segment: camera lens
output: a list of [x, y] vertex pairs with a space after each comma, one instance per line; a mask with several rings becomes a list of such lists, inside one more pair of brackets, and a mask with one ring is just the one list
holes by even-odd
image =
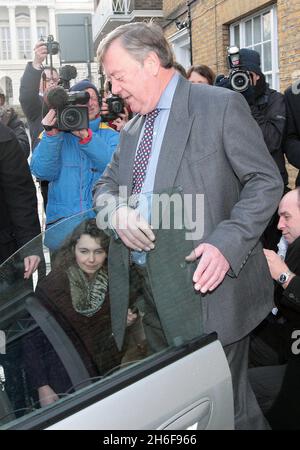
[[116, 100], [118, 101], [113, 101], [111, 107], [112, 105], [112, 112], [116, 113], [118, 114], [122, 112], [123, 108], [123, 104], [120, 101]]
[[82, 116], [78, 108], [68, 107], [70, 108], [65, 108], [61, 113], [60, 120], [62, 125], [67, 129], [74, 130], [79, 129], [82, 120]]
[[240, 72], [236, 72], [238, 73], [233, 74], [231, 78], [231, 85], [233, 89], [234, 90], [238, 92], [243, 92], [248, 89], [249, 83], [249, 78], [246, 73]]

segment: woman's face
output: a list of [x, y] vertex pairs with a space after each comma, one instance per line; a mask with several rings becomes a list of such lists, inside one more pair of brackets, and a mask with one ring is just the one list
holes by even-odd
[[209, 82], [206, 77], [205, 77], [194, 71], [193, 71], [190, 76], [188, 80], [193, 83], [197, 84], [198, 83], [209, 84]]
[[106, 259], [107, 255], [101, 246], [99, 240], [85, 234], [82, 234], [75, 247], [75, 258], [78, 265], [89, 277], [92, 277], [98, 269], [102, 267]]

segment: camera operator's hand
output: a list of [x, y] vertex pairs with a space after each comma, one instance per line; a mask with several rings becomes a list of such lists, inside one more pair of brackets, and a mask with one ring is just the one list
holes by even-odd
[[38, 41], [35, 46], [34, 49], [34, 54], [35, 52], [34, 59], [32, 65], [35, 69], [40, 70], [42, 69], [42, 65], [47, 56], [47, 47], [44, 41]]
[[217, 76], [215, 80], [215, 86], [220, 87], [226, 88], [232, 90], [232, 88], [230, 84], [229, 78], [221, 74]]
[[57, 121], [56, 117], [56, 113], [55, 109], [50, 109], [48, 113], [45, 116], [42, 121], [42, 125], [43, 125], [48, 135], [52, 136], [58, 134], [59, 132], [60, 131], [56, 128], [55, 128]]
[[82, 130], [78, 130], [72, 131], [72, 134], [76, 136], [82, 140], [87, 138], [88, 136], [89, 138], [89, 133], [88, 129], [80, 129]]
[[129, 112], [127, 108], [125, 106], [124, 109], [124, 113], [120, 113], [118, 118], [113, 121], [112, 124], [116, 126], [117, 131], [121, 131], [129, 120]]
[[108, 106], [105, 98], [102, 98], [102, 102], [100, 106], [100, 113], [101, 115], [105, 115], [109, 114], [109, 108]]

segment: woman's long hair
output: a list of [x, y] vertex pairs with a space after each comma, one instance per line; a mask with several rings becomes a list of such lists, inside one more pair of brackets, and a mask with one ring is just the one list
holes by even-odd
[[[99, 243], [104, 251], [108, 254], [109, 242], [110, 239], [108, 235], [106, 235], [104, 231], [98, 228], [96, 224], [96, 219], [87, 219], [80, 223], [66, 239], [58, 251], [54, 259], [53, 268], [59, 268], [63, 270], [67, 269], [71, 266], [76, 264], [75, 251], [75, 247], [77, 243], [82, 235], [87, 235], [94, 239], [99, 241]], [[105, 263], [104, 267], [106, 268], [107, 264]]]

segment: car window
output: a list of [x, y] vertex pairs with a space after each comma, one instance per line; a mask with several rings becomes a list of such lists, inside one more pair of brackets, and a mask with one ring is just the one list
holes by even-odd
[[[168, 346], [151, 351], [152, 345], [147, 334], [146, 318], [151, 319], [141, 288], [144, 278], [138, 274], [130, 277], [128, 293], [123, 277], [123, 266], [132, 263], [131, 259], [142, 256], [118, 251], [122, 245], [115, 235], [104, 233], [108, 242], [85, 234], [85, 239], [70, 242], [70, 238], [79, 227], [96, 217], [97, 211], [90, 210], [57, 223], [23, 247], [0, 266], [0, 427], [6, 428], [27, 422], [30, 429], [32, 420], [37, 428], [42, 427], [43, 417], [55, 418], [58, 411], [67, 411], [87, 396], [104, 394], [105, 387], [122, 382], [130, 383], [131, 375], [144, 368], [148, 370], [154, 362], [175, 348], [179, 348], [203, 334], [201, 302], [193, 288], [192, 279], [195, 263], [187, 263], [182, 255], [187, 255], [194, 249], [191, 237], [191, 217], [180, 212], [178, 216], [171, 214], [174, 223], [168, 223], [170, 203], [174, 207], [175, 201], [163, 204], [154, 232], [156, 236], [156, 248], [148, 254], [152, 292], [160, 299], [159, 313], [163, 320], [162, 325], [168, 337]], [[28, 279], [24, 278], [24, 258], [36, 254], [40, 259], [38, 270]], [[114, 281], [113, 293], [110, 290], [111, 277], [107, 272], [107, 258], [103, 261], [104, 246], [109, 244], [108, 257], [116, 275], [120, 272], [119, 282]], [[125, 294], [129, 299], [125, 316], [110, 301], [110, 295], [121, 300]], [[193, 315], [187, 321], [179, 319], [183, 302], [193, 302]], [[122, 347], [118, 346], [119, 332], [124, 327], [124, 338]], [[170, 301], [175, 311], [168, 312]], [[102, 264], [101, 268], [95, 272], [98, 264]], [[88, 275], [90, 269], [93, 273]]]

